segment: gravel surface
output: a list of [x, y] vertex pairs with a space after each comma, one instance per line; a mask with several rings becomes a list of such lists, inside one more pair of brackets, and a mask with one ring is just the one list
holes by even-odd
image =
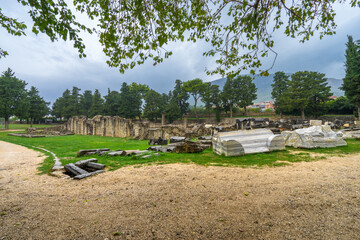
[[314, 162], [303, 162], [284, 167], [256, 169], [250, 168], [216, 167], [207, 167], [188, 164], [177, 164], [144, 166], [139, 168], [129, 167], [101, 174], [80, 181], [58, 178], [46, 175], [37, 175], [37, 166], [43, 159], [41, 153], [9, 143], [0, 142], [0, 239], [360, 239], [360, 155], [352, 155], [345, 158], [335, 157]]

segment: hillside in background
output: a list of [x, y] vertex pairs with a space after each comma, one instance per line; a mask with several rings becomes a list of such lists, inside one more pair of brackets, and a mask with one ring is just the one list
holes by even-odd
[[[267, 101], [272, 99], [271, 96], [272, 89], [271, 85], [273, 82], [273, 78], [275, 74], [269, 74], [269, 76], [265, 77], [259, 75], [255, 75], [254, 83], [256, 84], [258, 91], [257, 89], [257, 94], [258, 98], [255, 102]], [[328, 85], [331, 86], [331, 92], [332, 90], [334, 96], [344, 96], [344, 92], [339, 89], [343, 82], [341, 79], [329, 78], [328, 79]], [[223, 78], [212, 81], [211, 83], [217, 85], [222, 89], [226, 81], [226, 78]]]

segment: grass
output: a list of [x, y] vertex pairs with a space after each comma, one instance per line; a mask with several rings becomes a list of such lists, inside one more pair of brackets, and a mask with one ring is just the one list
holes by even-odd
[[[288, 165], [295, 162], [320, 160], [330, 156], [336, 156], [349, 154], [360, 153], [360, 142], [356, 140], [347, 140], [348, 145], [342, 147], [323, 149], [315, 149], [309, 150], [288, 148], [284, 151], [277, 151], [269, 153], [263, 153], [232, 157], [228, 157], [216, 155], [209, 149], [201, 153], [187, 154], [165, 153], [145, 159], [135, 156], [118, 156], [114, 157], [102, 156], [96, 156], [98, 162], [106, 165], [108, 170], [115, 170], [126, 166], [135, 165], [135, 167], [140, 167], [145, 164], [193, 163], [206, 166], [227, 166], [250, 167], [262, 167], [267, 166], [271, 167]], [[53, 152], [60, 158], [63, 164], [73, 163], [77, 161], [89, 158], [89, 156], [80, 157], [76, 157], [77, 151], [81, 149], [108, 148], [112, 150], [144, 150], [148, 147], [147, 140], [135, 140], [131, 139], [94, 136], [73, 135], [69, 136], [60, 136], [41, 138], [25, 138], [12, 136], [8, 136], [6, 132], [0, 132], [0, 140], [6, 141], [34, 149], [43, 153], [48, 156], [38, 169], [42, 173], [49, 173], [53, 164], [53, 159], [51, 155], [34, 147], [41, 147]]]
[[[25, 129], [30, 127], [30, 124], [9, 124], [9, 129]], [[33, 124], [33, 127], [39, 128], [50, 127], [57, 126], [55, 125], [45, 125], [37, 124]], [[4, 125], [0, 125], [0, 129], [4, 129], [5, 126]]]

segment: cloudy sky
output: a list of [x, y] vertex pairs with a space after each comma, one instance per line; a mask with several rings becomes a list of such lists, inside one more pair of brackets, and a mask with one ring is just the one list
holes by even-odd
[[[167, 48], [173, 50], [174, 54], [162, 63], [155, 66], [150, 62], [130, 70], [124, 74], [119, 73], [118, 69], [108, 67], [105, 62], [106, 58], [95, 36], [84, 35], [87, 58], [83, 59], [78, 58], [77, 50], [73, 48], [71, 42], [51, 42], [47, 36], [41, 34], [37, 36], [31, 33], [31, 21], [27, 14], [26, 9], [14, 0], [1, 0], [0, 7], [5, 15], [13, 17], [26, 22], [28, 26], [27, 36], [15, 37], [10, 35], [0, 27], [0, 47], [11, 54], [5, 58], [0, 59], [0, 72], [4, 71], [9, 67], [15, 72], [17, 77], [27, 82], [29, 86], [37, 87], [46, 100], [52, 102], [61, 95], [64, 90], [76, 86], [84, 90], [90, 90], [99, 89], [102, 94], [106, 94], [108, 87], [112, 90], [119, 90], [123, 82], [135, 82], [147, 84], [156, 91], [165, 92], [173, 88], [176, 78], [184, 81], [196, 78], [201, 78], [205, 81], [211, 81], [222, 77], [220, 76], [207, 76], [204, 71], [206, 67], [212, 69], [213, 59], [203, 57], [204, 45], [200, 43], [179, 43], [173, 44]], [[282, 71], [290, 73], [306, 70], [322, 72], [328, 77], [343, 78], [344, 74], [344, 60], [345, 44], [347, 40], [347, 35], [351, 35], [356, 39], [360, 39], [359, 25], [360, 21], [360, 8], [351, 8], [346, 5], [335, 5], [337, 13], [336, 22], [338, 26], [336, 36], [327, 36], [320, 40], [316, 37], [303, 44], [296, 39], [288, 38], [281, 34], [275, 36], [275, 49], [278, 54], [278, 58], [271, 72]], [[272, 59], [263, 61], [265, 67], [270, 66]]]

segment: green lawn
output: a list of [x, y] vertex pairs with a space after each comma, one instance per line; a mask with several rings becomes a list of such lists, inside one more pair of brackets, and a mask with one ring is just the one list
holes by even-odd
[[[30, 127], [30, 124], [9, 124], [9, 129], [25, 129]], [[50, 127], [57, 126], [55, 125], [45, 125], [37, 124], [33, 124], [33, 127], [39, 128]], [[3, 130], [5, 126], [4, 125], [0, 125], [0, 131], [2, 128]]]
[[[327, 149], [321, 149], [305, 150], [288, 148], [284, 151], [247, 155], [243, 156], [231, 157], [220, 156], [213, 153], [212, 150], [206, 150], [201, 153], [187, 154], [165, 153], [145, 159], [134, 156], [121, 157], [95, 156], [99, 163], [105, 164], [109, 170], [114, 170], [125, 166], [134, 165], [141, 166], [141, 164], [157, 164], [180, 163], [193, 163], [208, 166], [232, 166], [247, 167], [280, 166], [287, 165], [293, 162], [321, 160], [329, 156], [347, 155], [346, 154], [360, 153], [360, 142], [356, 140], [347, 140], [349, 146]], [[143, 141], [130, 139], [94, 136], [75, 135], [40, 138], [27, 138], [8, 136], [6, 132], [0, 132], [0, 140], [22, 145], [36, 150], [42, 152], [34, 147], [41, 147], [53, 152], [60, 158], [63, 164], [73, 163], [80, 160], [89, 158], [89, 156], [81, 157], [76, 157], [77, 151], [81, 149], [108, 148], [112, 150], [137, 150], [135, 149], [145, 150], [148, 146], [147, 141]], [[51, 169], [53, 163], [52, 158], [47, 152], [43, 153], [49, 156], [39, 168], [42, 173], [48, 173]], [[310, 153], [319, 153], [311, 157]]]

